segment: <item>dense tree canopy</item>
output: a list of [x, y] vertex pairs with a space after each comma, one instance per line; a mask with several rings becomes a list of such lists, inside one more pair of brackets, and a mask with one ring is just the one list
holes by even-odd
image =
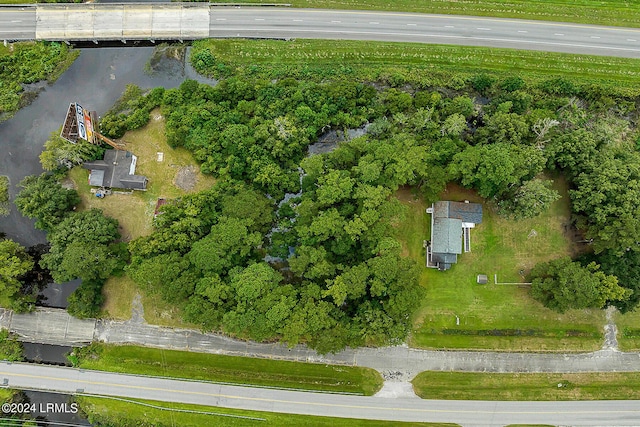
[[45, 143], [44, 150], [40, 155], [40, 162], [44, 170], [49, 171], [53, 171], [59, 168], [70, 168], [88, 161], [102, 158], [105, 150], [100, 145], [96, 145], [80, 139], [75, 143], [71, 143], [60, 136], [58, 130], [50, 135], [49, 139]]
[[[303, 341], [322, 352], [339, 350], [347, 345], [394, 343], [406, 338], [411, 315], [420, 301], [419, 266], [403, 256], [392, 226], [402, 220], [403, 208], [392, 194], [401, 187], [409, 185], [429, 201], [435, 200], [450, 180], [471, 188], [499, 208], [501, 215], [527, 219], [546, 211], [559, 196], [547, 176], [564, 175], [569, 183], [575, 222], [597, 251], [615, 258], [637, 250], [640, 237], [637, 185], [638, 154], [629, 143], [633, 128], [626, 119], [631, 107], [613, 107], [604, 94], [585, 89], [583, 100], [580, 86], [564, 80], [532, 84], [512, 76], [500, 80], [485, 74], [468, 79], [453, 79], [448, 88], [386, 87], [328, 79], [321, 83], [304, 80], [227, 76], [215, 88], [189, 81], [172, 90], [155, 89], [145, 94], [132, 86], [104, 120], [105, 131], [115, 136], [145, 123], [152, 108], [160, 107], [167, 120], [166, 133], [169, 144], [191, 150], [205, 172], [217, 176], [216, 186], [201, 193], [184, 196], [163, 207], [163, 213], [155, 219], [153, 233], [130, 242], [131, 261], [126, 273], [148, 292], [154, 292], [184, 309], [186, 319], [208, 328], [258, 340], [281, 339], [292, 345]], [[609, 263], [585, 265], [564, 259], [537, 266], [532, 272], [534, 297], [555, 310], [603, 306], [609, 303], [629, 307], [635, 303], [625, 283], [618, 284]], [[104, 272], [92, 267], [105, 266], [106, 251], [65, 240], [54, 231], [49, 262], [62, 265], [67, 274], [85, 274], [85, 280], [100, 280]], [[326, 154], [308, 155], [308, 146], [328, 130], [361, 134]], [[193, 60], [203, 67], [216, 61], [202, 52]], [[80, 273], [71, 264], [86, 262], [96, 260]], [[630, 255], [627, 272], [639, 263]]]
[[42, 257], [40, 264], [51, 271], [53, 279], [59, 283], [77, 278], [85, 280], [106, 279], [118, 265], [117, 258], [109, 246], [120, 237], [116, 220], [105, 216], [99, 209], [92, 209], [87, 211], [71, 213], [66, 217], [49, 233], [48, 238], [51, 245], [50, 252]]
[[547, 263], [538, 264], [531, 272], [532, 286], [532, 295], [548, 307], [561, 312], [571, 309], [596, 308], [603, 308], [607, 303], [624, 302], [630, 297], [631, 291], [618, 285], [618, 280], [615, 276], [607, 275], [601, 271], [596, 263], [589, 263], [586, 267], [577, 262], [573, 262], [568, 258], [563, 258]]
[[21, 278], [33, 268], [33, 260], [22, 246], [12, 240], [6, 239], [0, 239], [0, 293], [4, 300], [11, 304], [11, 308], [24, 309], [22, 302], [24, 296], [20, 294], [21, 286]]
[[0, 176], [0, 216], [4, 216], [8, 215], [9, 211], [9, 180], [7, 176]]
[[80, 202], [80, 198], [76, 191], [63, 188], [58, 179], [55, 175], [45, 173], [38, 176], [29, 176], [23, 179], [19, 185], [23, 188], [16, 197], [15, 202], [18, 209], [23, 215], [36, 220], [35, 226], [40, 229], [47, 231], [52, 231], [55, 226], [60, 223], [67, 213], [76, 205]]

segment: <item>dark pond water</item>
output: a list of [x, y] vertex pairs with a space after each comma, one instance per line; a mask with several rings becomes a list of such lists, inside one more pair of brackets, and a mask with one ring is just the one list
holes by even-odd
[[[13, 118], [0, 124], [0, 144], [3, 154], [0, 158], [0, 175], [10, 176], [10, 199], [14, 198], [18, 190], [17, 185], [25, 176], [42, 173], [38, 157], [48, 136], [60, 128], [70, 102], [78, 102], [86, 108], [102, 113], [107, 112], [130, 82], [145, 88], [161, 86], [168, 88], [176, 87], [188, 77], [206, 83], [215, 84], [215, 81], [198, 76], [193, 69], [172, 59], [165, 59], [152, 75], [145, 72], [145, 65], [154, 52], [154, 47], [121, 47], [107, 48], [80, 49], [81, 54], [71, 67], [53, 85], [46, 85], [31, 104], [17, 112]], [[11, 211], [8, 217], [0, 217], [0, 231], [10, 238], [25, 246], [47, 242], [44, 232], [34, 228], [34, 221], [24, 217], [11, 204]], [[79, 286], [78, 280], [63, 284], [52, 284], [43, 290], [41, 305], [66, 308], [68, 295]]]
[[33, 407], [36, 411], [32, 413], [33, 418], [38, 419], [38, 426], [91, 426], [92, 424], [85, 418], [81, 414], [74, 405], [71, 396], [64, 394], [30, 391], [23, 391], [25, 400], [34, 405]]
[[[174, 67], [163, 67], [152, 75], [146, 74], [144, 68], [153, 51], [153, 47], [115, 48], [82, 49], [79, 57], [69, 69], [53, 84], [45, 87], [32, 104], [18, 111], [13, 118], [0, 124], [0, 144], [3, 154], [0, 158], [0, 174], [9, 176], [11, 182], [10, 197], [15, 197], [18, 182], [27, 175], [42, 173], [38, 157], [46, 140], [51, 133], [58, 130], [65, 116], [69, 103], [78, 102], [86, 108], [103, 113], [109, 109], [125, 89], [126, 84], [133, 83], [143, 87], [163, 86], [167, 88], [177, 87], [191, 70]], [[33, 221], [23, 217], [11, 206], [10, 216], [0, 218], [0, 230], [10, 238], [25, 246], [29, 246], [45, 242], [45, 233], [34, 228]]]
[[58, 365], [71, 366], [66, 356], [68, 354], [73, 350], [71, 346], [64, 346], [44, 344], [28, 343], [24, 342], [23, 345], [24, 350], [23, 354], [28, 362], [40, 363]]

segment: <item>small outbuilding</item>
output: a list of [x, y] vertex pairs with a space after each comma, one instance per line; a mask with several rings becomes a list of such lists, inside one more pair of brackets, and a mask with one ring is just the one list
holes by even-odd
[[87, 162], [82, 165], [83, 168], [90, 170], [89, 183], [92, 186], [110, 188], [142, 190], [146, 190], [148, 179], [144, 176], [135, 174], [135, 170], [137, 161], [137, 157], [128, 151], [111, 149], [105, 151], [104, 159], [91, 162]]
[[488, 282], [488, 276], [484, 274], [478, 274], [477, 277], [477, 283], [480, 284], [487, 284]]

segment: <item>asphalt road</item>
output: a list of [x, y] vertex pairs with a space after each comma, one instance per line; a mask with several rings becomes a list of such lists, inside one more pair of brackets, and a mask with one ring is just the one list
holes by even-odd
[[392, 12], [346, 11], [311, 9], [266, 8], [211, 8], [210, 37], [277, 37], [366, 40], [430, 43], [499, 47], [640, 58], [640, 29], [631, 29], [536, 21], [442, 15], [432, 15]]
[[[160, 3], [139, 4], [93, 4], [64, 6], [56, 5], [40, 5], [33, 7], [0, 7], [0, 39], [32, 39], [36, 37], [45, 39], [90, 40], [148, 39], [151, 33], [157, 38], [171, 38], [182, 39], [206, 37], [311, 38], [389, 41], [484, 46], [640, 58], [640, 29], [508, 19], [384, 12], [252, 7], [210, 7], [210, 15], [206, 19], [192, 6], [181, 8], [177, 5], [169, 7]], [[209, 29], [207, 35], [206, 26], [207, 20]]]
[[158, 378], [141, 378], [137, 376], [42, 365], [1, 362], [0, 367], [0, 377], [5, 385], [16, 388], [57, 391], [68, 393], [85, 393], [176, 402], [265, 411], [351, 418], [408, 421], [454, 422], [464, 426], [479, 425], [503, 425], [516, 423], [595, 426], [610, 425], [627, 426], [640, 424], [640, 401], [537, 402], [438, 401], [415, 399], [397, 399], [316, 393], [222, 385], [191, 381], [182, 381]]
[[18, 40], [25, 39], [34, 39], [36, 31], [36, 8], [32, 6], [17, 7], [13, 6], [5, 7], [0, 7], [0, 39]]

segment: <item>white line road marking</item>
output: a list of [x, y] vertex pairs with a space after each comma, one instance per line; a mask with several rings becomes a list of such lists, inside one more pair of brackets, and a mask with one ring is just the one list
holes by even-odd
[[226, 21], [226, 18], [216, 18], [216, 21]]
[[378, 23], [380, 22], [369, 22], [369, 24], [376, 25], [380, 24]]
[[291, 21], [296, 22], [303, 22], [303, 20], [301, 19], [294, 19]]
[[446, 25], [443, 27], [448, 28], [456, 28], [454, 26], [450, 25]]
[[564, 36], [564, 34], [562, 33], [554, 33], [555, 36]]
[[598, 36], [592, 36], [589, 38], [596, 39], [600, 39], [600, 37]]
[[528, 33], [528, 31], [524, 30], [518, 30], [518, 33]]
[[266, 19], [260, 18], [255, 18], [255, 21], [263, 21]]
[[417, 26], [417, 24], [413, 23], [409, 23], [405, 25], [409, 26]]
[[339, 21], [333, 20], [335, 21], [331, 21], [331, 23], [341, 23], [341, 21]]
[[[468, 36], [451, 35], [416, 33], [378, 32], [354, 30], [327, 30], [305, 29], [282, 29], [281, 32], [294, 32], [317, 33], [334, 34], [338, 33], [349, 34], [399, 36], [408, 36], [417, 37], [425, 39], [433, 38], [438, 39], [456, 39], [469, 40], [490, 41], [507, 42], [531, 45], [538, 45], [559, 46], [574, 47], [591, 49], [620, 51], [633, 52], [640, 52], [640, 48], [635, 48], [582, 44], [580, 43], [554, 42], [528, 40], [504, 38]], [[219, 31], [233, 31], [246, 30], [246, 28], [226, 28]], [[263, 32], [272, 30], [258, 28], [253, 29], [253, 31]]]
[[627, 41], [631, 42], [635, 42], [638, 40], [634, 39], [627, 39]]
[[487, 31], [491, 31], [491, 29], [490, 28], [478, 27], [477, 30]]
[[12, 20], [11, 23], [20, 23], [23, 21], [19, 20]]

